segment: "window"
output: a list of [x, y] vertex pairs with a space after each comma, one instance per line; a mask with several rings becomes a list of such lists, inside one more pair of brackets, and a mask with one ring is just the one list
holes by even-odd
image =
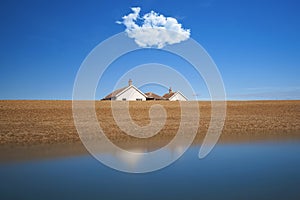
[[122, 101], [126, 101], [126, 98], [122, 98]]
[[136, 101], [142, 101], [142, 98], [136, 98]]

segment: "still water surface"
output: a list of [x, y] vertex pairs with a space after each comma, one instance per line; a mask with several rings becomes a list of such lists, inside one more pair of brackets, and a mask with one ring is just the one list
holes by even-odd
[[181, 158], [171, 165], [161, 170], [145, 174], [130, 174], [116, 171], [103, 165], [89, 155], [16, 163], [0, 164], [0, 192], [0, 199], [300, 199], [300, 141], [285, 142], [262, 142], [235, 144], [218, 144], [208, 156], [200, 161], [198, 157], [199, 146], [192, 146]]

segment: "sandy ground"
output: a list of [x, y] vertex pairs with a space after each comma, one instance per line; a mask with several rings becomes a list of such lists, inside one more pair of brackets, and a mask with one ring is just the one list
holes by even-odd
[[[25, 151], [34, 152], [43, 147], [48, 150], [51, 149], [64, 149], [66, 154], [71, 154], [69, 152], [86, 153], [81, 143], [74, 124], [72, 113], [72, 101], [10, 101], [2, 100], [0, 103], [0, 138], [1, 150], [0, 156], [3, 158], [11, 149], [15, 149], [15, 152]], [[227, 115], [220, 142], [244, 141], [244, 142], [265, 139], [269, 140], [278, 139], [300, 139], [300, 101], [232, 101], [227, 103]], [[111, 108], [111, 103], [108, 101], [96, 102], [96, 111], [99, 123], [110, 140], [122, 147], [129, 144], [154, 146], [154, 149], [163, 146], [171, 140], [177, 132], [181, 117], [179, 102], [158, 101], [146, 102], [130, 102], [130, 114], [135, 123], [141, 126], [144, 126], [150, 123], [149, 112], [150, 106], [157, 103], [162, 105], [166, 109], [167, 117], [166, 124], [158, 134], [148, 139], [137, 139], [124, 133], [118, 127], [113, 118]], [[211, 102], [199, 102], [200, 114], [200, 124], [196, 138], [194, 143], [200, 143], [207, 131], [210, 120]]]

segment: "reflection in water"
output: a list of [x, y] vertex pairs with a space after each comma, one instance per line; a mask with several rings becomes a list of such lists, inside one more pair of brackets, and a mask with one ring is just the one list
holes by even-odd
[[[238, 144], [220, 144], [204, 159], [198, 159], [199, 146], [193, 146], [177, 161], [168, 167], [158, 171], [146, 174], [131, 174], [119, 172], [103, 165], [92, 157], [88, 155], [15, 163], [4, 163], [0, 165], [1, 188], [0, 199], [128, 199], [201, 199], [299, 199], [300, 171], [300, 141], [285, 142], [262, 142]], [[133, 167], [143, 162], [138, 156], [129, 158], [122, 155], [118, 155], [108, 149], [103, 148], [103, 154], [113, 159], [121, 159]], [[164, 153], [170, 156], [181, 152], [183, 148], [179, 146], [168, 150]], [[144, 152], [148, 150], [138, 148], [134, 151]]]
[[142, 149], [133, 149], [132, 151], [136, 153], [134, 154], [125, 154], [122, 152], [116, 152], [115, 158], [116, 156], [116, 158], [121, 160], [121, 161], [126, 163], [131, 169], [135, 169], [137, 165], [142, 158], [142, 155], [138, 153], [143, 153], [146, 151]]
[[[170, 145], [164, 150], [163, 150], [158, 154], [154, 154], [151, 144], [150, 146], [140, 147], [142, 146], [137, 147], [132, 144], [128, 145], [125, 151], [117, 151], [113, 146], [109, 145], [104, 145], [98, 148], [97, 147], [98, 152], [95, 156], [95, 158], [101, 157], [100, 161], [106, 160], [103, 164], [109, 163], [111, 167], [112, 166], [124, 166], [135, 173], [140, 169], [144, 169], [150, 167], [154, 168], [162, 162], [166, 157], [169, 159], [177, 159], [185, 150], [185, 146], [180, 144], [174, 144]], [[147, 158], [144, 154], [148, 154], [149, 153], [152, 159]]]

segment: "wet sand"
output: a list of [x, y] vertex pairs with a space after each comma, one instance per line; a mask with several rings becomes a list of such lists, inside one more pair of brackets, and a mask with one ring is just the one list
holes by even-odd
[[[0, 105], [0, 161], [30, 159], [37, 159], [61, 156], [82, 155], [87, 153], [80, 140], [73, 122], [72, 109], [72, 101], [21, 101], [1, 100]], [[266, 140], [296, 140], [300, 139], [300, 101], [229, 101], [227, 104], [227, 115], [223, 131], [219, 142], [248, 142]], [[149, 113], [149, 109], [151, 105], [159, 103], [166, 109], [167, 117], [166, 124], [158, 134], [148, 139], [138, 139], [127, 135], [122, 131], [118, 127], [113, 118], [109, 100], [108, 101], [96, 102], [96, 110], [99, 123], [109, 139], [122, 148], [128, 148], [141, 146], [150, 150], [154, 150], [167, 144], [174, 136], [178, 129], [181, 115], [179, 102], [155, 101], [157, 102], [130, 102], [130, 113], [133, 120], [138, 124], [142, 126], [146, 125], [150, 122]], [[201, 144], [206, 133], [210, 120], [210, 102], [199, 102], [200, 112], [200, 126], [194, 144]]]

